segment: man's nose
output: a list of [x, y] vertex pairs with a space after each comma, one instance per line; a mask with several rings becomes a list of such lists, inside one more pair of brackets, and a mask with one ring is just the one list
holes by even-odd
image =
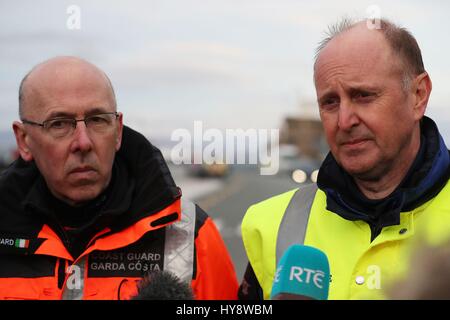
[[349, 131], [360, 123], [360, 119], [356, 109], [355, 109], [357, 106], [353, 104], [350, 100], [342, 100], [340, 104], [338, 118], [338, 125], [341, 130], [345, 131]]
[[83, 153], [88, 152], [92, 149], [93, 145], [93, 143], [90, 136], [87, 128], [84, 122], [80, 121], [76, 123], [78, 124], [74, 130], [73, 136], [73, 140], [71, 146], [71, 150], [72, 152], [76, 152], [78, 151]]

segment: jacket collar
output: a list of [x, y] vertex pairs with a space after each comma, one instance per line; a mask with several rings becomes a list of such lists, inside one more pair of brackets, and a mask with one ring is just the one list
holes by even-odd
[[[150, 231], [159, 229], [171, 224], [181, 219], [181, 200], [178, 199], [162, 210], [154, 214], [144, 218], [132, 225], [118, 232], [112, 233], [110, 228], [106, 228], [97, 233], [92, 239], [86, 249], [77, 259], [95, 250], [99, 250], [106, 251], [124, 247], [139, 240], [144, 234]], [[75, 260], [61, 241], [59, 236], [47, 225], [44, 224], [38, 235], [39, 242], [35, 247], [33, 251], [27, 250], [27, 253], [41, 254], [55, 256], [73, 261]]]

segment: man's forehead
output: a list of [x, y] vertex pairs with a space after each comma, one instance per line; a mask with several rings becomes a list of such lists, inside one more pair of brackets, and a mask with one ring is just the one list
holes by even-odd
[[77, 109], [65, 107], [59, 107], [59, 106], [47, 108], [45, 111], [45, 119], [54, 118], [74, 118], [93, 115], [98, 114], [112, 112], [111, 106], [105, 105], [103, 106], [88, 106], [84, 108], [77, 108]]
[[324, 84], [335, 79], [340, 79], [345, 80], [348, 84], [353, 83], [356, 85], [361, 85], [372, 82], [374, 80], [374, 76], [384, 77], [391, 72], [388, 66], [381, 61], [385, 61], [377, 58], [378, 57], [358, 56], [351, 57], [347, 56], [336, 57], [338, 56], [330, 56], [330, 57], [319, 62], [314, 71], [314, 78], [316, 82], [319, 81]]

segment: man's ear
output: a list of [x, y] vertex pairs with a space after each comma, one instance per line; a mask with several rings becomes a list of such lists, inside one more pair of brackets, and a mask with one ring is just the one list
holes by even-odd
[[119, 116], [117, 120], [117, 130], [116, 147], [116, 151], [120, 151], [119, 150], [121, 146], [122, 139], [123, 125], [123, 114], [119, 112]]
[[27, 136], [28, 134], [25, 129], [23, 124], [17, 121], [14, 121], [12, 126], [15, 136], [19, 154], [24, 161], [32, 161], [33, 157], [27, 143]]
[[432, 83], [430, 77], [426, 71], [418, 76], [414, 79], [413, 88], [414, 92], [413, 93], [414, 97], [415, 95], [414, 113], [416, 120], [420, 120], [424, 116], [428, 102], [432, 89]]

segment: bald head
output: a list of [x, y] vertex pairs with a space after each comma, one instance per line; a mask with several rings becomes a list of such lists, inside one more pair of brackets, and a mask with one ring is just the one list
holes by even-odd
[[116, 102], [114, 90], [110, 81], [104, 72], [94, 65], [80, 58], [67, 56], [52, 58], [37, 65], [25, 76], [21, 82], [19, 89], [19, 114], [20, 118], [26, 117], [29, 112], [38, 111], [39, 107], [44, 103], [45, 97], [66, 89], [68, 85], [73, 87], [79, 83], [90, 84], [92, 89], [104, 90], [111, 104], [116, 110]]
[[[323, 50], [335, 40], [345, 37], [353, 37], [352, 41], [357, 41], [355, 35], [362, 34], [369, 36], [375, 33], [380, 34], [387, 43], [395, 58], [398, 58], [400, 62], [399, 67], [401, 68], [403, 87], [405, 91], [409, 88], [410, 81], [413, 77], [423, 73], [425, 70], [420, 49], [414, 36], [406, 29], [398, 26], [392, 22], [386, 19], [380, 19], [379, 29], [369, 28], [366, 20], [356, 22], [349, 19], [344, 19], [339, 22], [329, 27], [327, 35], [320, 43], [316, 51], [316, 57], [315, 66]], [[372, 37], [374, 40], [376, 37]]]

